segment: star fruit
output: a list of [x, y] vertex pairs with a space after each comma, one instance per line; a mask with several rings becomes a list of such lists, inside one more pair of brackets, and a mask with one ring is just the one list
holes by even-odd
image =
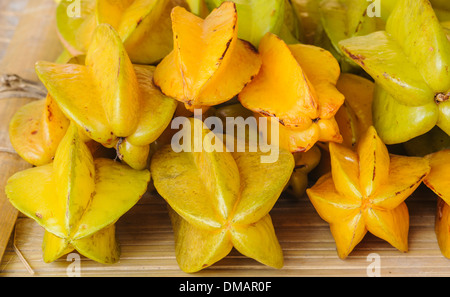
[[[428, 1], [430, 2], [436, 14], [436, 15], [441, 22], [444, 22], [450, 20], [450, 5], [448, 1], [446, 0], [432, 0]], [[395, 6], [399, 1], [400, 0], [381, 0], [380, 3], [381, 18], [385, 21], [386, 21], [392, 11], [394, 10]]]
[[418, 187], [430, 171], [428, 161], [423, 158], [390, 155], [386, 147], [377, 134], [374, 128], [370, 127], [359, 143], [356, 151], [339, 144], [330, 143], [331, 173], [322, 176], [313, 187], [306, 190], [311, 202], [322, 219], [329, 223], [331, 232], [335, 240], [339, 257], [343, 259], [347, 257], [368, 231], [374, 235], [388, 242], [394, 247], [403, 252], [408, 251], [409, 213], [405, 201]]
[[[344, 97], [335, 87], [340, 74], [339, 65], [334, 57], [327, 51], [314, 46], [300, 44], [288, 45], [277, 36], [268, 32], [261, 41], [259, 51], [263, 61], [261, 69], [257, 76], [242, 90], [238, 97], [243, 106], [261, 116], [278, 119], [275, 124], [279, 124], [279, 142], [280, 146], [293, 152], [303, 152], [312, 148], [317, 141], [327, 141], [342, 142], [342, 137], [334, 117], [344, 101]], [[275, 121], [268, 121], [270, 125]], [[265, 136], [270, 139], [270, 134]]]
[[259, 71], [261, 64], [259, 55], [250, 43], [237, 38], [238, 27], [236, 5], [232, 2], [225, 2], [213, 11], [204, 19], [200, 18], [181, 7], [175, 7], [171, 13], [173, 27], [174, 49], [157, 67], [154, 76], [154, 82], [164, 94], [184, 103], [189, 110], [197, 108], [214, 106], [228, 101], [237, 95], [242, 89]]
[[114, 224], [117, 220], [137, 203], [140, 198], [146, 191], [150, 178], [149, 170], [136, 171], [128, 166], [109, 159], [99, 158], [94, 160], [92, 155], [82, 138], [76, 125], [71, 124], [59, 145], [53, 163], [28, 169], [17, 173], [10, 177], [5, 188], [8, 199], [17, 209], [27, 216], [33, 219], [45, 229], [43, 246], [44, 262], [51, 262], [74, 249], [89, 258], [102, 263], [113, 263], [118, 260], [119, 252], [114, 235], [115, 229]]
[[384, 26], [378, 17], [371, 17], [368, 15], [368, 11], [370, 3], [366, 0], [321, 0], [319, 6], [320, 17], [322, 26], [327, 37], [329, 38], [332, 49], [327, 49], [334, 54], [336, 58], [339, 62], [343, 70], [347, 72], [355, 72], [359, 69], [359, 66], [346, 56], [339, 47], [339, 42], [346, 39], [357, 36], [362, 36], [376, 31]]
[[450, 135], [450, 74], [448, 70], [450, 65], [450, 44], [428, 0], [399, 0], [393, 11], [388, 18], [385, 31], [380, 31], [364, 36], [356, 37], [341, 41], [339, 44], [343, 52], [372, 76], [376, 83], [373, 107], [373, 117], [374, 125], [383, 141], [387, 144], [398, 144], [424, 134], [437, 126]]
[[[164, 147], [155, 153], [151, 162], [152, 176], [156, 190], [168, 203], [175, 236], [175, 248], [177, 261], [182, 270], [189, 273], [197, 272], [212, 265], [227, 255], [233, 247], [246, 256], [272, 267], [279, 268], [283, 267], [283, 255], [269, 213], [289, 180], [294, 166], [294, 158], [287, 150], [280, 150], [278, 160], [273, 163], [261, 163], [261, 157], [265, 154], [246, 152], [242, 153], [213, 150], [213, 133], [203, 125], [201, 120], [190, 118], [185, 121], [191, 125], [189, 132], [194, 135], [184, 135], [192, 144], [202, 138], [204, 142], [202, 150], [193, 150], [176, 153], [170, 145]], [[216, 138], [214, 147], [225, 147], [221, 140]], [[190, 129], [199, 129], [196, 136]]]
[[318, 166], [321, 160], [321, 151], [318, 146], [314, 146], [313, 148], [306, 152], [294, 153], [295, 167], [285, 191], [290, 194], [297, 198], [303, 197], [304, 196], [309, 185], [310, 179], [308, 175]]
[[446, 258], [450, 258], [450, 207], [449, 205], [450, 201], [449, 182], [446, 176], [450, 167], [450, 150], [446, 149], [441, 151], [427, 155], [425, 158], [429, 160], [431, 168], [429, 175], [425, 178], [424, 182], [438, 197], [436, 217], [435, 226], [435, 230], [439, 246], [442, 253]]
[[[236, 5], [238, 16], [238, 37], [249, 42], [257, 48], [260, 41], [267, 32], [271, 32], [279, 36], [288, 43], [297, 43], [300, 38], [298, 19], [289, 0], [269, 0], [263, 1], [253, 0], [249, 1], [245, 0], [232, 0]], [[220, 6], [225, 0], [206, 0], [207, 7], [211, 10]]]
[[406, 154], [413, 156], [418, 156], [423, 157], [430, 154], [446, 149], [450, 149], [450, 136], [436, 126], [431, 130], [425, 134], [412, 139], [402, 144], [402, 145], [405, 150]]
[[9, 136], [12, 146], [22, 159], [33, 165], [38, 166], [50, 163], [53, 159], [59, 144], [66, 132], [70, 122], [61, 111], [51, 96], [47, 95], [45, 99], [34, 101], [23, 106], [15, 113], [10, 122], [9, 127]]
[[131, 166], [136, 169], [144, 169], [147, 165], [147, 158], [150, 144], [158, 138], [169, 124], [177, 106], [177, 101], [164, 95], [151, 83], [155, 67], [151, 66], [132, 64], [116, 31], [109, 24], [102, 24], [97, 28], [85, 59], [85, 65], [71, 64], [58, 64], [42, 61], [36, 62], [36, 72], [48, 91], [66, 116], [80, 126], [91, 139], [102, 144], [107, 147], [117, 147], [118, 155]]
[[342, 73], [337, 83], [336, 87], [345, 97], [344, 103], [335, 116], [341, 134], [343, 138], [343, 144], [348, 147], [355, 148], [359, 140], [369, 127], [373, 126], [372, 115], [372, 106], [374, 90], [374, 83], [366, 78], [356, 75], [348, 73]]
[[116, 29], [133, 63], [142, 64], [153, 64], [158, 62], [172, 50], [173, 45], [170, 15], [172, 8], [178, 6], [188, 6], [185, 1], [179, 0], [127, 0], [121, 1], [99, 0], [81, 0], [79, 9], [80, 17], [72, 16], [70, 11], [75, 14], [76, 10], [70, 8], [76, 4], [70, 0], [62, 0], [56, 9], [57, 28], [61, 40], [66, 49], [74, 56], [86, 53], [90, 46], [91, 40], [97, 26], [103, 23], [108, 23]]

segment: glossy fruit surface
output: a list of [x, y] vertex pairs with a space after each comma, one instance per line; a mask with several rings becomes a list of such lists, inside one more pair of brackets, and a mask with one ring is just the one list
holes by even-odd
[[51, 96], [47, 95], [45, 99], [35, 101], [25, 105], [18, 110], [10, 121], [9, 128], [9, 137], [12, 145], [15, 150], [24, 160], [33, 165], [38, 166], [50, 163], [54, 157], [59, 143], [65, 134], [70, 122], [61, 111]]
[[428, 0], [411, 1], [407, 0], [399, 0], [387, 21], [385, 31], [378, 31], [365, 36], [356, 37], [344, 40], [339, 43], [341, 49], [345, 54], [369, 73], [376, 82], [376, 87], [373, 110], [373, 117], [374, 125], [384, 142], [388, 144], [398, 144], [424, 134], [437, 125], [448, 134], [450, 133], [450, 124], [448, 115], [450, 91], [450, 74], [448, 70], [450, 63], [450, 44], [442, 27], [438, 20], [434, 11]]
[[171, 146], [165, 146], [154, 154], [151, 164], [151, 169], [155, 187], [172, 208], [171, 217], [175, 235], [175, 245], [177, 260], [182, 270], [186, 272], [195, 272], [210, 266], [227, 255], [233, 247], [243, 254], [269, 266], [279, 268], [283, 267], [283, 255], [274, 230], [269, 213], [288, 181], [294, 167], [294, 158], [288, 151], [280, 150], [278, 161], [270, 164], [261, 163], [262, 153], [233, 153], [212, 151], [210, 147], [211, 132], [204, 127], [202, 121], [190, 118], [191, 129], [200, 129], [200, 134], [195, 138], [191, 135], [186, 135], [191, 141], [192, 148], [199, 138], [206, 142], [203, 150], [187, 152], [175, 153]]
[[389, 155], [386, 147], [376, 133], [372, 126], [361, 139], [356, 152], [339, 144], [330, 143], [331, 173], [325, 175], [311, 188], [306, 191], [316, 210], [323, 219], [330, 224], [330, 228], [336, 243], [339, 257], [346, 258], [354, 248], [364, 237], [367, 231], [387, 241], [397, 249], [404, 252], [408, 250], [409, 212], [404, 200], [408, 198], [421, 183], [430, 171], [428, 161], [423, 158]]
[[109, 159], [94, 159], [89, 149], [82, 139], [76, 125], [72, 124], [59, 145], [53, 163], [25, 170], [17, 173], [8, 180], [5, 191], [10, 202], [23, 213], [34, 220], [46, 230], [44, 238], [44, 261], [52, 262], [74, 248], [84, 255], [102, 263], [112, 263], [118, 261], [118, 251], [115, 240], [113, 224], [138, 201], [145, 192], [151, 175], [148, 170], [138, 171]]
[[250, 43], [238, 39], [237, 34], [238, 27], [236, 5], [232, 2], [224, 2], [221, 6], [211, 12], [206, 19], [202, 19], [180, 7], [176, 7], [172, 12], [172, 25], [174, 33], [174, 50], [157, 66], [154, 77], [154, 81], [164, 94], [184, 103], [189, 110], [217, 105], [228, 101], [238, 94], [242, 89], [259, 71], [261, 64], [260, 56]]
[[267, 33], [261, 42], [259, 49], [263, 62], [260, 72], [244, 89], [239, 95], [239, 99], [242, 105], [260, 115], [270, 118], [275, 118], [279, 123], [280, 137], [279, 144], [292, 152], [308, 151], [317, 141], [342, 141], [334, 116], [344, 101], [344, 97], [336, 88], [336, 83], [339, 77], [340, 71], [338, 63], [330, 53], [320, 48], [314, 46], [298, 44], [288, 46], [277, 36], [271, 33]]
[[119, 138], [127, 138], [127, 142], [133, 145], [142, 147], [147, 146], [158, 138], [169, 124], [175, 111], [177, 104], [175, 100], [164, 95], [154, 86], [152, 80], [155, 67], [144, 65], [133, 65], [116, 31], [108, 24], [98, 26], [86, 57], [85, 65], [71, 64], [59, 64], [47, 62], [37, 62], [36, 69], [39, 77], [65, 115], [83, 129], [90, 138], [108, 147], [112, 147], [116, 145]]
[[173, 46], [172, 31], [170, 17], [171, 9], [177, 6], [188, 7], [187, 3], [182, 0], [130, 0], [120, 1], [98, 0], [80, 0], [80, 16], [72, 16], [70, 8], [75, 5], [71, 0], [62, 0], [57, 7], [56, 14], [58, 32], [61, 40], [66, 49], [74, 56], [84, 54], [88, 51], [95, 30], [98, 25], [106, 23], [111, 25], [118, 33], [133, 63], [144, 64], [156, 64], [171, 51]]

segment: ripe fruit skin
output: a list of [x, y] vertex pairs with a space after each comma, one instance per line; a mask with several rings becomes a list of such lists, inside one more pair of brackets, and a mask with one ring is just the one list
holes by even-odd
[[[232, 0], [236, 5], [238, 16], [238, 24], [239, 28], [238, 37], [251, 43], [253, 46], [258, 47], [261, 40], [266, 33], [270, 32], [279, 36], [287, 43], [298, 43], [302, 38], [300, 30], [299, 21], [297, 17], [290, 1], [284, 0], [267, 0], [262, 2], [255, 0], [250, 1]], [[227, 1], [221, 0], [206, 0], [206, 4], [210, 10], [219, 7], [222, 3]]]
[[[327, 141], [341, 142], [342, 139], [334, 116], [344, 101], [344, 96], [337, 90], [335, 86], [340, 74], [339, 64], [329, 52], [314, 46], [298, 44], [288, 46], [277, 36], [271, 33], [267, 33], [260, 43], [259, 51], [263, 61], [261, 69], [257, 76], [245, 87], [238, 97], [243, 106], [253, 111], [260, 117], [274, 118], [279, 124], [280, 135], [279, 140], [280, 146], [293, 152], [304, 152], [312, 148], [317, 141]], [[261, 129], [261, 131], [270, 131], [270, 129]], [[270, 138], [269, 134], [264, 136]], [[270, 120], [268, 125], [272, 124]]]
[[18, 110], [10, 121], [9, 128], [9, 137], [12, 145], [15, 150], [24, 160], [33, 165], [38, 166], [50, 163], [54, 157], [60, 141], [64, 136], [69, 125], [69, 121], [61, 111], [51, 96], [47, 95], [45, 99], [38, 100], [25, 105]]
[[252, 45], [245, 41], [238, 39], [237, 34], [238, 29], [236, 8], [233, 2], [224, 2], [221, 6], [214, 10], [204, 19], [200, 18], [180, 7], [174, 8], [171, 15], [174, 38], [174, 50], [157, 66], [154, 77], [154, 82], [164, 94], [185, 104], [186, 108], [192, 111], [197, 108], [209, 107], [229, 101], [241, 91], [259, 71], [261, 64], [260, 57]]
[[[177, 101], [162, 94], [153, 83], [154, 66], [132, 64], [120, 39], [113, 27], [107, 24], [103, 24], [98, 26], [86, 57], [84, 65], [74, 64], [59, 64], [41, 61], [36, 63], [36, 70], [39, 77], [66, 117], [74, 122], [93, 140], [102, 144], [106, 147], [115, 147], [120, 138], [126, 138], [128, 151], [133, 145], [135, 150], [144, 155], [134, 159], [127, 158], [123, 160], [130, 160], [129, 165], [136, 169], [143, 169], [147, 164], [148, 146], [158, 138], [169, 124], [177, 107]], [[125, 155], [124, 151], [118, 154]]]
[[359, 140], [369, 127], [373, 126], [372, 113], [372, 109], [374, 90], [374, 83], [363, 77], [348, 73], [342, 73], [336, 85], [337, 89], [344, 95], [345, 99], [344, 103], [335, 116], [337, 122], [339, 126], [339, 130], [344, 140], [343, 144], [351, 148], [355, 148]]
[[69, 0], [62, 0], [57, 7], [56, 14], [58, 34], [63, 45], [73, 56], [85, 54], [89, 48], [93, 36], [97, 26], [104, 23], [112, 25], [119, 35], [133, 63], [142, 64], [156, 64], [172, 50], [173, 45], [170, 15], [172, 8], [179, 6], [188, 8], [188, 4], [183, 0], [134, 0], [129, 1], [87, 0], [80, 1], [80, 17], [71, 17], [67, 11], [69, 7], [75, 4]]
[[295, 161], [295, 167], [289, 182], [286, 188], [286, 192], [292, 195], [297, 198], [304, 196], [309, 185], [310, 181], [308, 174], [317, 167], [321, 159], [321, 150], [316, 146], [307, 152], [301, 153], [297, 153], [293, 154]]
[[29, 217], [33, 219], [46, 230], [43, 247], [44, 257], [45, 262], [51, 262], [74, 249], [98, 262], [110, 264], [118, 260], [118, 250], [114, 235], [114, 223], [135, 204], [146, 191], [150, 178], [150, 172], [146, 170], [138, 171], [109, 159], [98, 158], [94, 160], [92, 154], [75, 124], [71, 124], [59, 145], [53, 163], [28, 169], [17, 173], [10, 177], [5, 188], [6, 194], [9, 200], [16, 208]]
[[[177, 260], [182, 270], [190, 273], [199, 271], [213, 264], [228, 254], [233, 247], [243, 254], [271, 267], [279, 268], [283, 267], [283, 255], [274, 230], [269, 213], [288, 181], [294, 167], [294, 157], [287, 151], [281, 149], [278, 161], [272, 164], [261, 163], [262, 153], [234, 153], [210, 151], [208, 147], [200, 152], [187, 152], [175, 153], [170, 145], [157, 151], [153, 156], [151, 162], [151, 170], [155, 188], [170, 206], [170, 213], [175, 236], [175, 247]], [[211, 131], [205, 128], [201, 120], [189, 119], [192, 130], [198, 124], [202, 132], [199, 136], [204, 140], [211, 136]], [[192, 135], [185, 135], [190, 139], [193, 147], [196, 138]]]
[[412, 1], [408, 0], [399, 0], [389, 17], [387, 21], [385, 31], [378, 31], [364, 36], [356, 37], [340, 41], [339, 46], [344, 53], [366, 71], [375, 80], [376, 84], [373, 106], [373, 117], [374, 125], [383, 140], [386, 144], [399, 144], [410, 140], [426, 133], [437, 126], [450, 135], [449, 107], [450, 75], [448, 71], [450, 64], [450, 44], [444, 31], [429, 1], [425, 0]]
[[424, 181], [428, 188], [432, 190], [437, 196], [437, 206], [435, 222], [435, 231], [437, 239], [442, 255], [450, 259], [450, 237], [449, 228], [450, 224], [449, 217], [449, 211], [450, 209], [449, 204], [450, 200], [449, 183], [446, 175], [449, 169], [450, 163], [450, 149], [445, 149], [428, 155], [425, 158], [429, 160], [431, 168], [430, 174], [426, 178]]

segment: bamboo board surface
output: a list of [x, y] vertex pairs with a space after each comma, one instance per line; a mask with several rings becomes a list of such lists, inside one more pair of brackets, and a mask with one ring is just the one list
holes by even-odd
[[[241, 255], [235, 250], [213, 266], [193, 275], [187, 275], [179, 269], [175, 258], [173, 234], [165, 202], [155, 193], [147, 193], [140, 202], [117, 222], [116, 230], [122, 253], [119, 263], [112, 265], [102, 265], [81, 256], [80, 276], [222, 276], [226, 277], [247, 276], [267, 276], [271, 277], [296, 276], [367, 276], [374, 255], [378, 257], [380, 276], [450, 276], [450, 261], [441, 255], [434, 231], [436, 197], [423, 185], [406, 201], [410, 211], [409, 253], [401, 253], [385, 242], [368, 233], [346, 260], [338, 259], [335, 244], [328, 226], [318, 215], [306, 196], [299, 199], [281, 197], [271, 212], [273, 223], [285, 257], [285, 267], [279, 270], [267, 267]], [[41, 245], [44, 231], [36, 222], [19, 214], [16, 222], [17, 213], [4, 198], [4, 183], [11, 174], [29, 166], [12, 152], [7, 135], [7, 124], [14, 111], [31, 99], [0, 99], [0, 153], [0, 277], [31, 276], [23, 261], [27, 262], [35, 276], [67, 276], [72, 263], [71, 258], [63, 257], [50, 264], [43, 263]], [[1, 73], [15, 73], [35, 81], [34, 62], [38, 59], [54, 60], [61, 49], [54, 30], [53, 0], [1, 0], [0, 5], [0, 32], [0, 43]], [[18, 18], [11, 23], [6, 18], [14, 15]], [[14, 235], [10, 235], [15, 222]], [[11, 9], [20, 12], [15, 15]]]

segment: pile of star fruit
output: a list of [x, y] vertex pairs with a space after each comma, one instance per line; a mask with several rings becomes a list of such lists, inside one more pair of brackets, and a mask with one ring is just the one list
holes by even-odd
[[[450, 41], [450, 3], [445, 0], [381, 0], [378, 7], [365, 0], [254, 0], [250, 1], [192, 0], [82, 0], [78, 18], [71, 16], [72, 1], [60, 0], [56, 10], [58, 33], [65, 50], [55, 62], [36, 62], [36, 72], [48, 91], [47, 97], [24, 106], [12, 118], [9, 129], [11, 142], [18, 154], [34, 167], [12, 175], [5, 188], [12, 205], [44, 227], [43, 256], [45, 262], [51, 262], [73, 250], [97, 262], [108, 264], [119, 261], [121, 251], [115, 237], [115, 223], [148, 191], [156, 191], [167, 203], [175, 237], [175, 254], [180, 267], [185, 272], [197, 272], [216, 263], [233, 249], [268, 266], [283, 268], [283, 254], [269, 213], [283, 192], [288, 196], [299, 197], [306, 194], [318, 213], [330, 226], [339, 257], [346, 258], [368, 231], [401, 251], [408, 251], [409, 214], [405, 201], [423, 182], [438, 195], [437, 237], [443, 255], [450, 258], [450, 185], [444, 173], [450, 169]], [[278, 158], [269, 164], [260, 160], [268, 153], [259, 149], [242, 151], [225, 149], [225, 139], [237, 136], [229, 130], [218, 136], [205, 123], [210, 115], [219, 118], [267, 119], [280, 133], [272, 135], [267, 127], [257, 126], [258, 137], [279, 146]], [[170, 141], [179, 133], [187, 150], [176, 151]], [[234, 142], [250, 147], [249, 130]], [[189, 129], [172, 128], [172, 123], [180, 117]], [[194, 149], [200, 140], [204, 149]]]

